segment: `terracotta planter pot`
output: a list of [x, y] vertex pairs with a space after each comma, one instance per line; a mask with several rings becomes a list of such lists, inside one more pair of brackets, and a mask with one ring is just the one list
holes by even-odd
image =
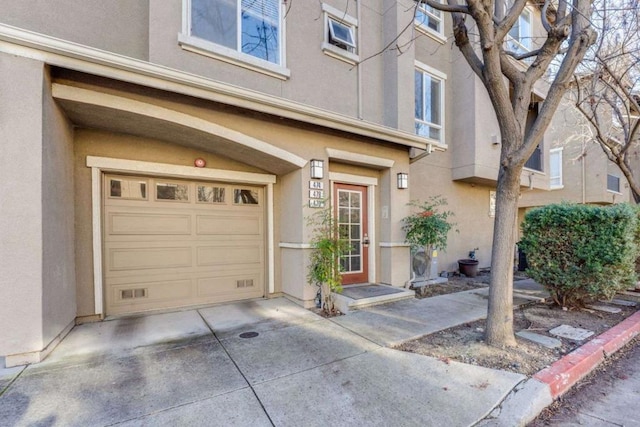
[[479, 261], [471, 259], [458, 259], [459, 269], [460, 273], [468, 277], [476, 277], [478, 272], [478, 267]]

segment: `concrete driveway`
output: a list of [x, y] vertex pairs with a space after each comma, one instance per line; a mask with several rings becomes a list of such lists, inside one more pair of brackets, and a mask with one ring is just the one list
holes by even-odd
[[[154, 426], [160, 425], [321, 426], [329, 425], [460, 426], [472, 425], [488, 414], [524, 377], [520, 375], [452, 362], [448, 364], [432, 358], [398, 351], [380, 346], [387, 338], [376, 339], [368, 327], [367, 338], [342, 326], [339, 322], [322, 318], [284, 299], [279, 298], [87, 324], [76, 327], [43, 363], [16, 370], [0, 370], [0, 419], [3, 425]], [[253, 338], [243, 338], [247, 332], [258, 333]]]

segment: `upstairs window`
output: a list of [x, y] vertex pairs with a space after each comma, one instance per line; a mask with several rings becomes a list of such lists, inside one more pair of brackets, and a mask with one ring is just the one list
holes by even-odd
[[543, 171], [542, 164], [542, 150], [540, 145], [537, 145], [533, 153], [526, 162], [524, 166], [525, 168], [541, 172]]
[[516, 22], [509, 32], [506, 43], [508, 50], [521, 54], [529, 52], [531, 48], [532, 31], [531, 24], [531, 11], [527, 9], [524, 9]]
[[188, 23], [189, 36], [194, 37], [221, 47], [260, 59], [277, 65], [281, 64], [281, 42], [282, 33], [280, 0], [187, 0]]
[[324, 16], [324, 40], [322, 46], [322, 50], [325, 54], [353, 65], [359, 63], [357, 32], [358, 23], [357, 19], [347, 13], [347, 9], [340, 10], [322, 2], [322, 9]]
[[418, 3], [415, 18], [415, 22], [418, 27], [430, 31], [434, 32], [441, 36], [443, 35], [443, 31], [442, 12], [430, 6], [423, 3]]
[[424, 66], [415, 69], [415, 126], [416, 134], [442, 143], [444, 140], [443, 130], [444, 96], [444, 81], [446, 77], [441, 73]]
[[[542, 144], [538, 144], [538, 145], [530, 157], [525, 164], [524, 167], [530, 169], [542, 172], [543, 171], [542, 152]], [[529, 104], [528, 114], [524, 132], [528, 133], [530, 128], [532, 127], [536, 120], [539, 114], [540, 102], [535, 100]]]
[[562, 156], [563, 148], [558, 148], [550, 150], [550, 169], [549, 167], [550, 187], [552, 189], [558, 189], [563, 187], [562, 168]]
[[607, 178], [607, 190], [618, 193], [620, 193], [620, 178], [617, 176], [608, 173]]
[[356, 48], [353, 27], [343, 23], [331, 17], [328, 17], [328, 42], [333, 45], [350, 52], [354, 53]]

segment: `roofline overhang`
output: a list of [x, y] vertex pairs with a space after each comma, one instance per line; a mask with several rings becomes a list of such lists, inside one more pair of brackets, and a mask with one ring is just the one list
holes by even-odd
[[412, 148], [427, 150], [446, 150], [446, 146], [413, 134], [278, 97], [232, 85], [164, 66], [68, 41], [4, 24], [0, 24], [0, 52], [11, 54], [38, 60], [50, 65], [186, 95], [328, 128]]

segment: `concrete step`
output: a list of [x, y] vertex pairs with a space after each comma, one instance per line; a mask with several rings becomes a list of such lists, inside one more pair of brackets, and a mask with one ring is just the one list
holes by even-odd
[[368, 284], [349, 285], [345, 286], [342, 294], [334, 293], [335, 303], [337, 309], [344, 314], [348, 314], [352, 311], [373, 306], [385, 304], [402, 300], [415, 298], [415, 292], [408, 289], [379, 284]]

